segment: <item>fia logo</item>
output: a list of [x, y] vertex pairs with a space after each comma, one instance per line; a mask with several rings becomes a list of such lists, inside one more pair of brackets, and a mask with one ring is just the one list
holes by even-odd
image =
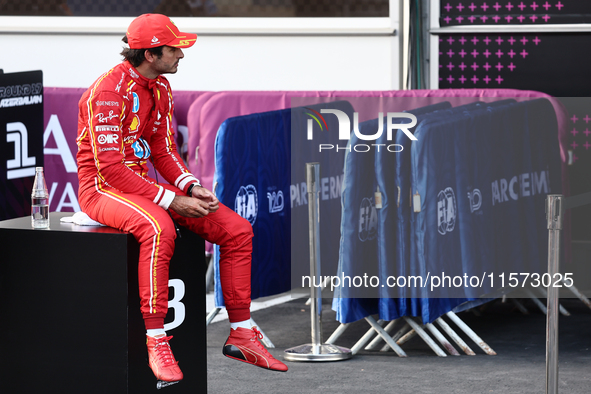
[[455, 226], [457, 209], [456, 204], [456, 200], [454, 192], [452, 188], [448, 187], [446, 189], [439, 192], [437, 199], [437, 210], [438, 232], [443, 235], [454, 230]]
[[258, 211], [258, 200], [256, 188], [252, 185], [248, 185], [246, 186], [241, 186], [236, 196], [235, 203], [235, 211], [242, 217], [248, 220], [252, 226], [255, 223]]
[[6, 161], [7, 175], [7, 179], [14, 179], [34, 176], [35, 174], [36, 156], [28, 157], [28, 133], [25, 125], [20, 122], [6, 123], [6, 139], [7, 143], [14, 142], [14, 159], [10, 159]]
[[470, 207], [471, 213], [473, 213], [479, 209], [481, 209], [480, 208], [482, 204], [482, 197], [481, 193], [479, 189], [473, 189], [473, 191], [467, 193], [468, 198], [470, 203]]
[[282, 191], [279, 191], [275, 192], [267, 192], [267, 197], [269, 201], [269, 212], [271, 213], [275, 213], [280, 212], [283, 210], [284, 206], [284, 197]]
[[360, 208], [359, 216], [359, 220], [358, 231], [359, 239], [363, 242], [375, 239], [377, 234], [377, 211], [373, 199], [363, 198]]

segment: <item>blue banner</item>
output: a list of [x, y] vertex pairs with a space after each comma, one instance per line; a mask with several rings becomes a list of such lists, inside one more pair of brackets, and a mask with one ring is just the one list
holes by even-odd
[[[321, 251], [320, 266], [322, 275], [336, 275], [339, 256], [340, 234], [333, 225], [341, 222], [341, 194], [343, 178], [343, 165], [345, 158], [347, 140], [339, 139], [342, 134], [350, 135], [351, 126], [340, 122], [338, 115], [352, 121], [354, 110], [349, 101], [335, 101], [327, 103], [292, 108], [291, 157], [291, 184], [290, 188], [291, 226], [291, 270], [292, 290], [308, 286], [308, 282], [303, 279], [310, 275], [309, 225], [308, 220], [308, 199], [306, 181], [306, 163], [320, 162], [319, 203], [319, 226]], [[347, 130], [339, 130], [342, 126]]]
[[[347, 323], [378, 312], [381, 319], [390, 320], [406, 315], [420, 316], [425, 324], [451, 310], [458, 311], [488, 301], [487, 294], [493, 294], [502, 285], [497, 275], [506, 272], [541, 272], [547, 263], [547, 237], [543, 207], [546, 194], [560, 191], [560, 168], [556, 118], [551, 104], [545, 99], [519, 103], [514, 100], [502, 100], [492, 103], [476, 103], [451, 109], [440, 109], [427, 113], [415, 111], [418, 116], [415, 132], [416, 141], [412, 141], [402, 130], [398, 130], [395, 141], [401, 151], [394, 155], [375, 153], [375, 172], [367, 153], [347, 152], [344, 182], [341, 251], [338, 274], [350, 276], [373, 275], [375, 266], [382, 285], [387, 278], [419, 277], [427, 286], [383, 285], [377, 288], [380, 300], [360, 298], [355, 285], [336, 289], [333, 304], [340, 322]], [[378, 127], [378, 119], [360, 124], [361, 134], [373, 134]], [[375, 145], [389, 143], [384, 133]], [[352, 133], [351, 146], [360, 141]]]
[[[382, 135], [376, 140], [374, 150], [368, 151], [362, 148], [358, 150], [350, 147], [363, 146], [363, 141], [353, 132], [345, 156], [343, 191], [342, 198], [341, 237], [337, 277], [341, 278], [343, 282], [349, 278], [373, 277], [385, 278], [384, 264], [379, 264], [382, 249], [387, 245], [396, 250], [395, 241], [396, 229], [392, 227], [385, 227], [382, 219], [386, 217], [394, 194], [389, 192], [392, 186], [396, 188], [390, 181], [387, 185], [378, 181], [379, 174], [377, 163], [387, 162], [388, 169], [395, 169], [394, 165], [402, 153], [395, 146], [390, 151], [385, 147], [392, 146], [392, 141], [387, 141], [387, 122], [386, 117], [359, 123], [359, 132], [363, 135], [374, 135], [381, 125]], [[360, 288], [356, 283], [337, 283], [341, 285], [335, 289], [333, 308], [337, 313], [337, 320], [343, 323], [348, 323], [376, 313], [381, 309], [383, 292], [381, 287], [377, 287], [373, 298], [356, 298], [354, 288]], [[449, 103], [446, 102], [411, 111], [414, 115], [450, 107]], [[367, 289], [367, 283], [360, 284]], [[396, 259], [388, 263], [395, 264]]]
[[[280, 293], [289, 290], [289, 281], [290, 263], [289, 259], [290, 219], [288, 200], [289, 193], [290, 153], [290, 142], [289, 133], [291, 121], [290, 111], [285, 110], [230, 118], [221, 125], [216, 138], [216, 170], [214, 180], [214, 190], [220, 202], [228, 206], [250, 222], [255, 235], [253, 239], [253, 255], [251, 271], [251, 297], [255, 298], [265, 295]], [[215, 291], [216, 306], [224, 306], [219, 277], [219, 246], [214, 245]]]
[[[411, 147], [413, 204], [412, 227], [414, 253], [411, 253], [411, 265], [421, 267], [424, 279], [431, 275], [438, 276], [436, 295], [431, 291], [429, 297], [448, 297], [454, 300], [453, 304], [423, 312], [423, 321], [427, 322], [464, 301], [462, 297], [469, 299], [491, 293], [502, 287], [498, 275], [504, 272], [543, 272], [547, 257], [547, 237], [543, 207], [546, 194], [560, 191], [560, 173], [556, 119], [551, 104], [546, 100], [532, 101], [489, 108], [485, 110], [467, 111], [461, 116], [448, 119], [432, 119], [420, 123], [415, 132], [417, 139]], [[470, 283], [466, 283], [466, 277], [475, 279]]]
[[[347, 101], [335, 102], [229, 118], [221, 125], [216, 138], [216, 170], [214, 178], [214, 190], [221, 203], [233, 209], [252, 224], [254, 234], [252, 262], [251, 299], [283, 293], [291, 289], [292, 268], [299, 276], [297, 283], [301, 286], [302, 275], [309, 275], [308, 216], [305, 163], [317, 161], [321, 162], [321, 221], [327, 223], [340, 217], [340, 186], [344, 153], [319, 155], [318, 151], [313, 151], [307, 137], [308, 113], [315, 115], [323, 109], [337, 109], [352, 117], [353, 109]], [[321, 243], [334, 246], [322, 249], [322, 267], [334, 274], [338, 257], [338, 234], [334, 231], [323, 231]], [[216, 307], [224, 306], [219, 276], [219, 248], [216, 244], [214, 248], [215, 292]], [[319, 131], [313, 138], [320, 143], [338, 143], [338, 134]], [[325, 116], [321, 124], [333, 130], [339, 130], [336, 116]], [[291, 152], [300, 152], [292, 157]]]

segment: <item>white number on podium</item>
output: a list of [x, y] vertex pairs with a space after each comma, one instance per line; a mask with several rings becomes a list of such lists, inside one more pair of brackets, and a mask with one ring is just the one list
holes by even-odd
[[178, 327], [182, 324], [185, 318], [185, 305], [181, 301], [184, 296], [185, 292], [185, 287], [184, 282], [180, 279], [169, 279], [169, 289], [170, 287], [174, 288], [174, 298], [168, 302], [169, 309], [172, 308], [174, 309], [174, 320], [171, 322], [164, 325], [164, 330], [168, 331]]

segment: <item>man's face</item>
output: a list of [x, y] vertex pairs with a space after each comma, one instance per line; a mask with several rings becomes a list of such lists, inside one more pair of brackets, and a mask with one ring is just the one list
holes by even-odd
[[154, 61], [152, 64], [152, 69], [159, 74], [176, 73], [177, 71], [179, 60], [184, 57], [182, 50], [178, 48], [168, 46], [164, 46], [162, 56], [159, 58], [155, 56]]

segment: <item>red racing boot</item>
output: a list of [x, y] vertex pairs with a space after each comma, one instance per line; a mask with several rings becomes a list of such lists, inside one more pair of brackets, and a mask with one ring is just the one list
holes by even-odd
[[285, 364], [273, 357], [259, 341], [263, 336], [254, 326], [251, 330], [240, 327], [236, 329], [232, 329], [229, 337], [223, 347], [223, 354], [228, 357], [264, 368], [277, 371], [285, 372], [289, 369]]
[[179, 381], [183, 379], [183, 374], [174, 357], [168, 341], [173, 338], [170, 336], [165, 336], [157, 338], [147, 336], [147, 346], [149, 358], [149, 364], [155, 376], [159, 380], [170, 382]]

